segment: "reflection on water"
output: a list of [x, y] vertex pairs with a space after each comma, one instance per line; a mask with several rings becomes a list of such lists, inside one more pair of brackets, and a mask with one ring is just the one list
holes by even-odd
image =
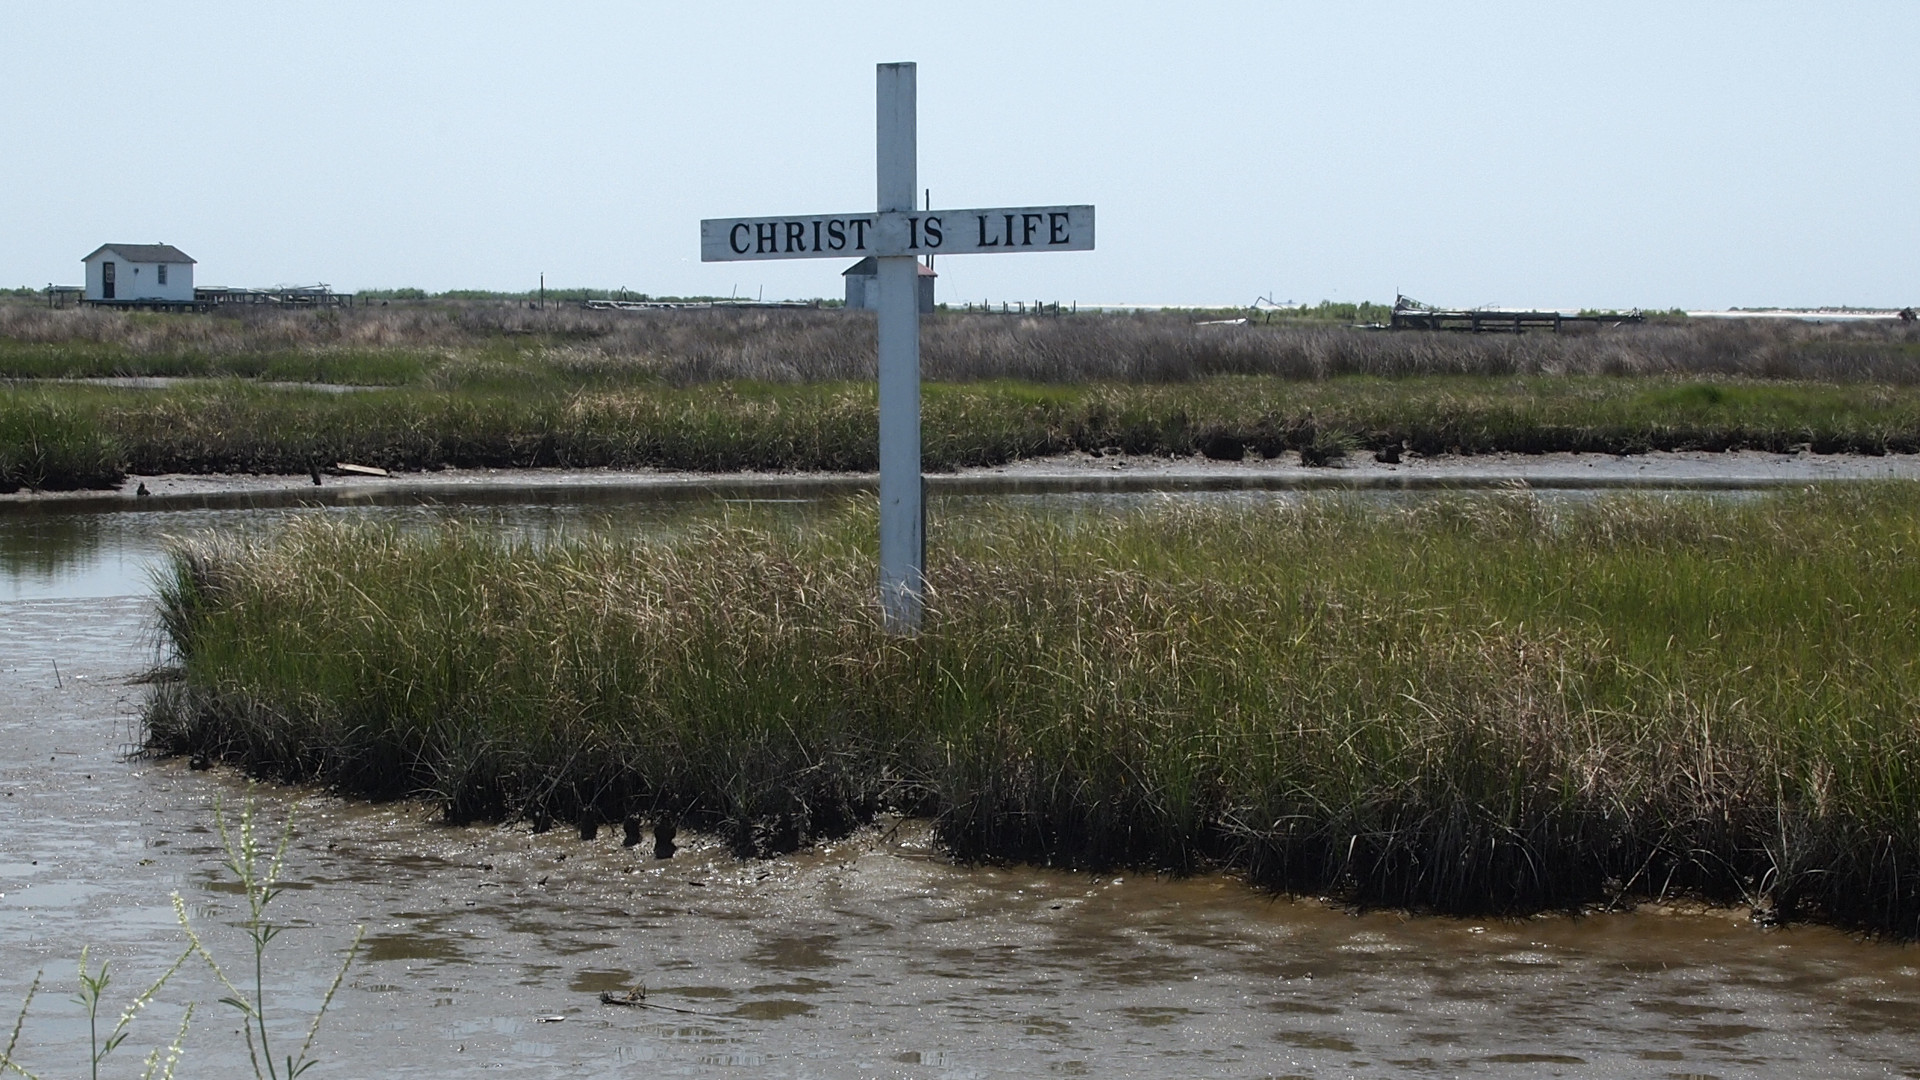
[[113, 520], [131, 515], [62, 514], [0, 515], [0, 601], [37, 597], [125, 595], [141, 590], [146, 563], [139, 554], [107, 550], [114, 546], [107, 538]]
[[208, 535], [265, 536], [300, 520], [335, 520], [377, 523], [407, 530], [427, 530], [455, 520], [497, 530], [505, 535], [538, 539], [588, 532], [658, 535], [702, 521], [717, 521], [740, 509], [796, 516], [819, 512], [831, 503], [813, 500], [740, 500], [710, 496], [698, 499], [646, 500], [611, 506], [599, 502], [493, 506], [450, 502], [396, 505], [273, 506], [251, 509], [116, 510], [111, 512], [9, 513], [10, 507], [0, 507], [0, 600], [144, 595], [151, 591], [151, 575], [171, 539]]
[[[367, 926], [366, 946], [319, 1036], [324, 1076], [1249, 1076], [1920, 1076], [1920, 948], [1863, 941], [1819, 926], [1766, 931], [1736, 912], [1643, 911], [1613, 915], [1477, 921], [1359, 913], [1253, 893], [1235, 880], [950, 865], [935, 854], [924, 825], [902, 821], [780, 860], [740, 863], [715, 838], [690, 835], [670, 861], [622, 845], [614, 829], [588, 842], [565, 830], [443, 825], [419, 805], [371, 805], [310, 794], [291, 847], [269, 982], [285, 1032], [319, 1004], [354, 924]], [[238, 961], [244, 900], [227, 883], [209, 804], [244, 789], [232, 774], [127, 757], [144, 688], [126, 680], [154, 658], [144, 574], [170, 535], [274, 529], [305, 515], [339, 515], [423, 528], [460, 516], [524, 536], [555, 536], [577, 529], [670, 530], [735, 511], [711, 495], [672, 503], [339, 507], [0, 515], [0, 1008], [10, 1013], [35, 969], [49, 974], [23, 1035], [30, 1069], [63, 1076], [85, 1059], [86, 1025], [66, 1000], [80, 943], [113, 960], [117, 987], [143, 985], [178, 954], [171, 894], [177, 890], [212, 947]], [[243, 1075], [246, 1053], [213, 1004], [223, 993], [202, 968], [188, 967], [136, 1024], [130, 1057], [167, 1038], [188, 999], [203, 1003], [189, 1047], [192, 1075]], [[1159, 496], [1020, 496], [1027, 509], [1081, 513]], [[278, 822], [296, 792], [266, 789], [266, 821]], [[773, 512], [805, 515], [833, 508], [826, 501], [776, 504]], [[972, 504], [940, 500], [936, 515]]]
[[[171, 509], [126, 509], [124, 502], [100, 509], [45, 508], [30, 504], [0, 505], [0, 600], [144, 595], [151, 592], [151, 575], [171, 539], [207, 535], [264, 536], [299, 520], [355, 520], [424, 531], [456, 520], [535, 541], [572, 534], [660, 535], [741, 514], [800, 519], [832, 512], [847, 500], [871, 497], [855, 491], [826, 489], [814, 482], [796, 482], [797, 495], [762, 486], [751, 490], [680, 488], [647, 490], [579, 488], [537, 489], [516, 503], [497, 488], [429, 498], [303, 504], [278, 498], [258, 506], [199, 506], [188, 500], [164, 503]], [[1382, 490], [1308, 493], [1296, 490], [1241, 490], [1181, 492], [1126, 491], [959, 494], [932, 497], [928, 503], [931, 522], [991, 509], [1090, 517], [1162, 505], [1252, 505], [1329, 499], [1391, 505], [1458, 496], [1447, 491]], [[1529, 495], [1547, 506], [1576, 504], [1613, 495], [1597, 490], [1540, 490]], [[1666, 497], [1732, 499], [1757, 497], [1754, 491], [1673, 492]]]

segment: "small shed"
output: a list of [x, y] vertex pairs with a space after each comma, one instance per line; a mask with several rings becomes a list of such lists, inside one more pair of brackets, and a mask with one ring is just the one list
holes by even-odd
[[[842, 273], [845, 280], [845, 306], [849, 309], [878, 309], [878, 277], [877, 260], [872, 256], [858, 262]], [[932, 313], [934, 309], [936, 271], [922, 263], [918, 265], [918, 308], [921, 313]]]
[[84, 258], [86, 281], [83, 299], [91, 303], [192, 303], [195, 298], [193, 279], [195, 260], [173, 246], [165, 244], [106, 244]]

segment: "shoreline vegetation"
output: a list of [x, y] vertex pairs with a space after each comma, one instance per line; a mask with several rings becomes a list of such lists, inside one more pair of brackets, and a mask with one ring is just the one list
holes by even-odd
[[[710, 471], [871, 471], [876, 441], [871, 315], [827, 310], [612, 312], [439, 301], [388, 308], [173, 316], [0, 304], [0, 491], [110, 488], [134, 473], [301, 473], [342, 460], [406, 471], [457, 467], [650, 467]], [[943, 313], [926, 319], [923, 334], [925, 463], [931, 472], [1079, 451], [1226, 458], [1296, 454], [1308, 464], [1330, 464], [1353, 452], [1440, 454], [1752, 449], [1875, 454], [1920, 452], [1920, 331], [1896, 326], [1654, 322], [1560, 334], [1486, 335], [1366, 331], [1324, 318], [1220, 326], [1182, 314], [1010, 317]], [[74, 381], [118, 377], [185, 378], [186, 384], [141, 388]], [[351, 393], [283, 386], [288, 381], [371, 388]]]
[[1684, 895], [1906, 938], [1920, 936], [1920, 617], [1920, 485], [1888, 481], [1725, 500], [1624, 497], [1549, 503], [1522, 493], [1447, 496], [1396, 505], [1332, 496], [1268, 505], [1039, 514], [984, 509], [934, 520], [927, 629], [914, 639], [886, 636], [872, 604], [871, 500], [801, 524], [748, 512], [652, 541], [586, 534], [533, 544], [458, 526], [415, 533], [316, 521], [267, 539], [183, 542], [160, 578], [162, 627], [180, 668], [151, 698], [145, 720], [154, 752], [210, 756], [278, 780], [322, 783], [362, 797], [435, 799], [448, 818], [601, 824], [666, 822], [719, 830], [742, 855], [768, 855], [844, 833], [884, 811], [926, 815], [957, 858], [1178, 871], [1222, 867], [1264, 888], [1447, 913], [1580, 909]]

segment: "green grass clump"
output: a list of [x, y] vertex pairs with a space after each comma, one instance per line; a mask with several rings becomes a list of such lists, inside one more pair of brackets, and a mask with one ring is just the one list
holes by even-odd
[[1086, 866], [1231, 867], [1270, 887], [1447, 911], [1522, 910], [1685, 892], [1910, 936], [1920, 933], [1920, 576], [1920, 486], [1881, 484], [1731, 501], [1633, 499], [1545, 505], [1525, 496], [1452, 497], [1392, 507], [1331, 498], [1288, 505], [1055, 516], [984, 512], [935, 521], [927, 629], [911, 640], [885, 635], [874, 610], [870, 504], [803, 527], [737, 519], [650, 542], [587, 536], [533, 545], [457, 527], [429, 534], [307, 524], [266, 542], [181, 546], [162, 587], [162, 618], [185, 675], [156, 696], [146, 716], [157, 749], [224, 756], [257, 772], [383, 798], [427, 794], [453, 817], [609, 820], [666, 813], [727, 832], [742, 852], [769, 853], [842, 832], [884, 808], [934, 815], [943, 841], [960, 856]]
[[121, 447], [99, 424], [97, 414], [70, 401], [0, 390], [0, 493], [9, 493], [23, 489], [104, 487], [116, 484], [124, 477]]

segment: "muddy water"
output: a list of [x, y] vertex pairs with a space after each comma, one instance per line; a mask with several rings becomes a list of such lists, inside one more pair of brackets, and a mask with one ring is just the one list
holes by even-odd
[[[1920, 951], [1815, 928], [1759, 929], [1737, 912], [1651, 912], [1484, 922], [1344, 912], [1307, 901], [1271, 900], [1223, 877], [1182, 880], [950, 866], [931, 849], [920, 824], [900, 821], [789, 859], [741, 863], [698, 835], [665, 861], [617, 835], [440, 826], [418, 805], [371, 806], [278, 789], [262, 793], [264, 815], [277, 823], [297, 794], [306, 795], [275, 916], [291, 926], [269, 952], [267, 981], [280, 1054], [294, 1048], [332, 975], [333, 953], [363, 924], [368, 941], [321, 1030], [319, 1075], [734, 1076], [1920, 1076]], [[159, 535], [270, 519], [121, 513], [0, 518], [0, 1003], [6, 1020], [36, 968], [49, 976], [22, 1035], [27, 1065], [58, 1076], [80, 1073], [87, 1032], [69, 996], [82, 943], [116, 965], [108, 1009], [171, 960], [182, 940], [168, 899], [174, 892], [236, 976], [243, 967], [242, 905], [222, 867], [211, 805], [245, 792], [240, 777], [127, 757], [144, 688], [127, 680], [155, 656], [143, 571]], [[187, 1000], [200, 1001], [182, 1075], [231, 1076], [245, 1071], [245, 1050], [205, 968], [189, 968], [135, 1024], [121, 1066], [169, 1037]], [[572, 527], [582, 520], [565, 508], [497, 518], [509, 529]], [[671, 528], [683, 511], [636, 508], [623, 526]], [[598, 996], [645, 986], [647, 1009], [603, 1005]]]

